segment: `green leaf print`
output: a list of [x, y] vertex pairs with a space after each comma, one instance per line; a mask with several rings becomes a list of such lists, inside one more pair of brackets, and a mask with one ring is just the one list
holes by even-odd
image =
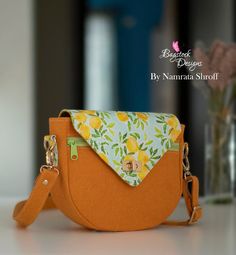
[[124, 152], [127, 156], [127, 149], [125, 145], [124, 148]]
[[164, 124], [163, 129], [164, 133], [166, 133], [167, 128], [167, 124]]
[[152, 156], [153, 152], [153, 150], [152, 146], [149, 150], [149, 151]]
[[103, 112], [101, 112], [101, 116], [103, 120], [105, 117]]
[[151, 161], [152, 168], [155, 164], [155, 161], [151, 160], [150, 163]]
[[156, 159], [154, 160], [160, 159], [160, 156], [153, 156], [152, 159]]
[[112, 135], [113, 137], [115, 134], [115, 132], [110, 128], [109, 127], [109, 131]]
[[155, 155], [158, 151], [158, 149], [156, 149], [153, 151], [153, 155]]
[[102, 136], [108, 131], [106, 129], [101, 132], [101, 136]]
[[104, 154], [107, 154], [104, 148], [104, 146], [101, 146], [101, 149]]
[[149, 141], [145, 143], [146, 146], [152, 144], [153, 142], [153, 140], [149, 140]]
[[114, 160], [113, 159], [113, 163], [118, 166], [122, 166], [121, 165], [118, 161]]
[[[133, 118], [132, 114], [128, 113], [129, 120], [130, 119], [133, 123]], [[136, 115], [135, 114], [135, 116], [136, 116]]]
[[131, 124], [129, 120], [128, 123], [128, 131], [131, 131]]
[[142, 150], [142, 147], [144, 143], [141, 143], [139, 146], [139, 150]]
[[112, 142], [113, 141], [108, 135], [104, 135], [104, 136], [108, 141]]
[[117, 145], [118, 147], [118, 143], [116, 143], [112, 145], [112, 149], [114, 149]]
[[156, 127], [154, 128], [157, 134], [162, 134], [161, 130]]
[[111, 118], [109, 113], [105, 112], [104, 114], [109, 120]]
[[120, 148], [120, 157], [124, 156], [123, 155], [123, 151], [121, 147]]
[[141, 122], [141, 127], [143, 131], [144, 129], [144, 124], [145, 123]]
[[136, 139], [136, 135], [134, 134], [130, 134], [130, 135]]
[[97, 151], [98, 149], [98, 143], [97, 145], [96, 141], [94, 141], [94, 146], [96, 149]]
[[134, 155], [136, 153], [132, 152], [130, 152], [126, 155]]
[[163, 136], [162, 132], [161, 131], [161, 130], [156, 127], [154, 128], [156, 132], [155, 137], [160, 138], [164, 137]]
[[144, 133], [144, 141], [148, 140], [147, 139], [147, 135], [148, 134]]
[[114, 121], [113, 123], [111, 123], [107, 125], [107, 128], [111, 128], [115, 126], [115, 125]]
[[127, 137], [127, 133], [126, 132], [123, 136], [123, 140]]
[[173, 129], [172, 127], [171, 129], [169, 129], [168, 135], [170, 135]]

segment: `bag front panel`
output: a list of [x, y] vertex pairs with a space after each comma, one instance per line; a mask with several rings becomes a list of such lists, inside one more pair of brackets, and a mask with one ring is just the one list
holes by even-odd
[[75, 221], [88, 227], [102, 230], [119, 231], [144, 229], [153, 227], [164, 221], [172, 212], [176, 206], [182, 193], [182, 159], [183, 131], [178, 140], [180, 146], [179, 151], [168, 151], [156, 165], [152, 171], [139, 186], [135, 187], [130, 186], [121, 180], [99, 156], [89, 147], [84, 147], [78, 148], [78, 160], [71, 160], [71, 152], [69, 147], [66, 142], [68, 137], [75, 136], [79, 136], [74, 130], [68, 118], [57, 118], [50, 120], [50, 132], [57, 136], [59, 156], [59, 167], [61, 175], [52, 195], [58, 207], [67, 215]]

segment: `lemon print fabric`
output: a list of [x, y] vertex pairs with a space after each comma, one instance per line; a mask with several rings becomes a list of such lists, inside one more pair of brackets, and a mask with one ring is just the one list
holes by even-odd
[[137, 140], [137, 139], [131, 136], [131, 137], [128, 138], [126, 142], [126, 145], [128, 152], [132, 153], [132, 152], [134, 153], [138, 151], [139, 147]]
[[99, 129], [100, 128], [102, 124], [102, 120], [98, 117], [91, 117], [89, 122], [91, 127], [95, 129]]
[[[138, 112], [126, 112], [83, 110], [64, 110], [60, 113], [68, 112], [71, 117], [72, 123], [76, 131], [80, 134], [103, 161], [107, 164], [126, 182], [131, 186], [135, 186], [139, 185], [161, 158], [171, 147], [181, 133], [181, 126], [178, 119], [173, 114]], [[138, 171], [123, 171], [123, 162], [127, 160], [130, 161], [139, 161], [140, 167]]]
[[89, 126], [85, 125], [86, 124], [81, 124], [79, 128], [79, 132], [84, 139], [87, 140], [90, 138], [90, 130]]
[[128, 114], [125, 112], [118, 112], [116, 113], [118, 120], [119, 118], [119, 120], [124, 122], [129, 120]]

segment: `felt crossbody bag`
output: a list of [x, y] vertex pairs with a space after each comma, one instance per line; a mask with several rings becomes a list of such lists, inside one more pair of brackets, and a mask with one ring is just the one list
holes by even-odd
[[[127, 231], [147, 229], [163, 224], [178, 225], [190, 225], [198, 221], [202, 214], [198, 201], [198, 178], [190, 174], [188, 156], [188, 145], [184, 141], [184, 127], [173, 114], [136, 112], [94, 111], [90, 110], [62, 110], [58, 118], [50, 118], [49, 122], [50, 130], [50, 135], [45, 136], [44, 141], [46, 152], [46, 164], [41, 167], [40, 171], [28, 200], [19, 202], [14, 209], [13, 217], [21, 226], [28, 226], [34, 221], [41, 210], [49, 208], [57, 208], [73, 221], [90, 229], [109, 231]], [[166, 221], [176, 207], [183, 194], [189, 217], [186, 221]]]

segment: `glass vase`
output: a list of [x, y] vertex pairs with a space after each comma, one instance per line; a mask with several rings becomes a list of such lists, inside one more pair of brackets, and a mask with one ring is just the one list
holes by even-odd
[[215, 117], [211, 117], [206, 125], [205, 130], [205, 196], [206, 202], [213, 203], [231, 203], [234, 198], [235, 169], [235, 125], [232, 121]]

